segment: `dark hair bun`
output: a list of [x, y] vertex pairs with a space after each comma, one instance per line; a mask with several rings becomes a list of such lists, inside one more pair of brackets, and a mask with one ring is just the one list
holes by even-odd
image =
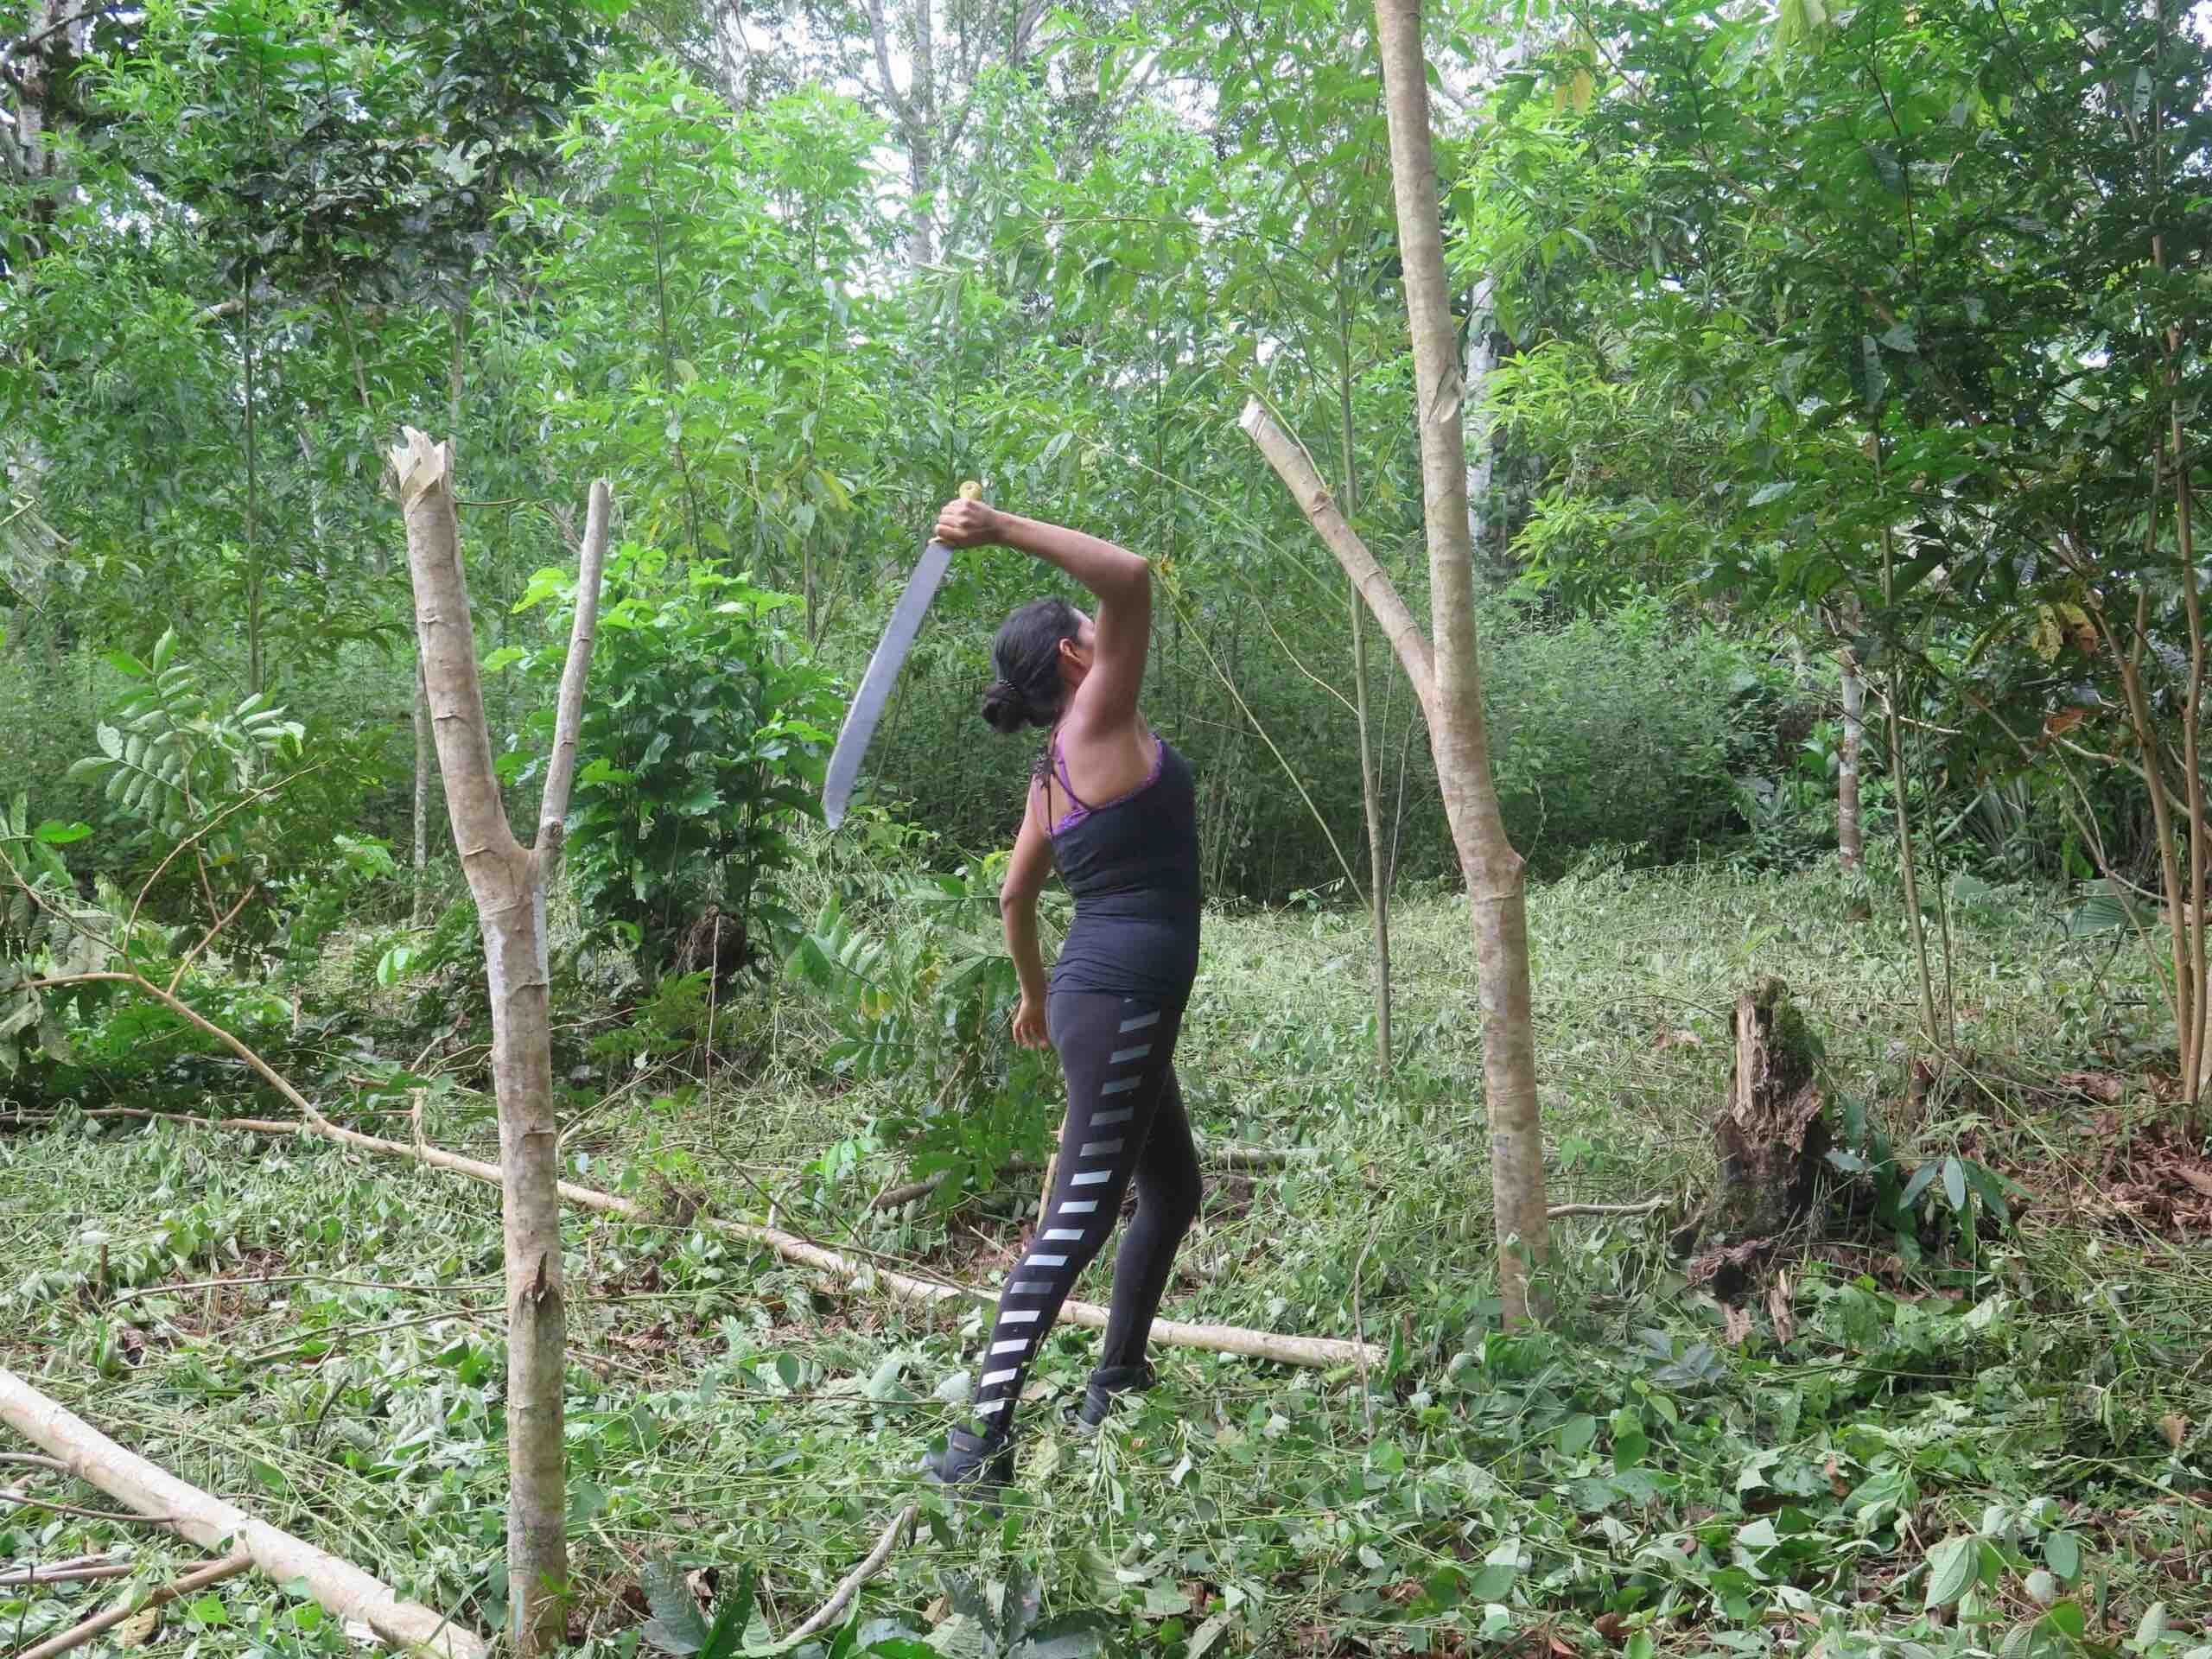
[[1025, 726], [1033, 722], [1033, 715], [1027, 699], [1017, 687], [1001, 678], [993, 682], [984, 693], [981, 706], [982, 716], [1001, 734], [1013, 734]]

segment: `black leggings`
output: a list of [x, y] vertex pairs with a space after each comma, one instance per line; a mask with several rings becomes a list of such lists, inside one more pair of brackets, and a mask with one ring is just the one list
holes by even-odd
[[1069, 1099], [1053, 1182], [1043, 1222], [1003, 1290], [975, 1395], [975, 1412], [987, 1436], [1007, 1433], [1027, 1371], [1079, 1274], [1103, 1247], [1133, 1176], [1138, 1203], [1116, 1256], [1109, 1314], [1099, 1360], [1101, 1369], [1141, 1364], [1147, 1337], [1169, 1278], [1174, 1252], [1198, 1213], [1201, 1184], [1195, 1149], [1172, 1062], [1183, 1009], [1145, 999], [1101, 993], [1053, 991], [1047, 1000], [1047, 1025], [1066, 1077]]

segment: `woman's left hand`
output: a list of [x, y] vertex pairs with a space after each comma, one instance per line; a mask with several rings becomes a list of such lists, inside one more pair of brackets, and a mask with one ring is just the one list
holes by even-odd
[[1001, 514], [981, 500], [955, 499], [941, 509], [935, 531], [935, 539], [954, 549], [994, 544], [1004, 540]]
[[1045, 1049], [1052, 1046], [1043, 1007], [1027, 996], [1023, 996], [1013, 1020], [1013, 1037], [1019, 1046], [1033, 1049]]

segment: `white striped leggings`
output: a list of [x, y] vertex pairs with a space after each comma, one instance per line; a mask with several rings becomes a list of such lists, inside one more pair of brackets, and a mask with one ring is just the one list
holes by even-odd
[[1079, 1274], [1103, 1247], [1133, 1178], [1138, 1203], [1116, 1256], [1110, 1306], [1099, 1361], [1100, 1370], [1142, 1364], [1149, 1332], [1168, 1281], [1175, 1250], [1198, 1214], [1201, 1179], [1191, 1132], [1172, 1062], [1184, 1010], [1156, 1001], [1103, 993], [1054, 990], [1047, 999], [1047, 1025], [1066, 1078], [1070, 1099], [1045, 1217], [1002, 1293], [976, 1392], [974, 1411], [987, 1438], [1007, 1434], [1027, 1372]]

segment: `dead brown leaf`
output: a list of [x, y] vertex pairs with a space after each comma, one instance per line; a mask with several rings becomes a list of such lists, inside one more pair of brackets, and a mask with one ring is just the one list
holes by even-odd
[[1731, 1345], [1739, 1344], [1749, 1338], [1753, 1327], [1753, 1318], [1748, 1308], [1734, 1305], [1724, 1305], [1726, 1339]]
[[1767, 1309], [1773, 1325], [1775, 1339], [1777, 1344], [1786, 1346], [1793, 1340], [1796, 1332], [1792, 1299], [1792, 1288], [1787, 1271], [1778, 1272], [1768, 1287]]
[[2199, 1192], [2212, 1197], [2212, 1170], [2200, 1166], [2177, 1164], [2175, 1173], [2182, 1180]]
[[2158, 1423], [2173, 1452], [2179, 1452], [2189, 1437], [2191, 1423], [2188, 1417], [2179, 1413], [2171, 1413], [2161, 1417]]

